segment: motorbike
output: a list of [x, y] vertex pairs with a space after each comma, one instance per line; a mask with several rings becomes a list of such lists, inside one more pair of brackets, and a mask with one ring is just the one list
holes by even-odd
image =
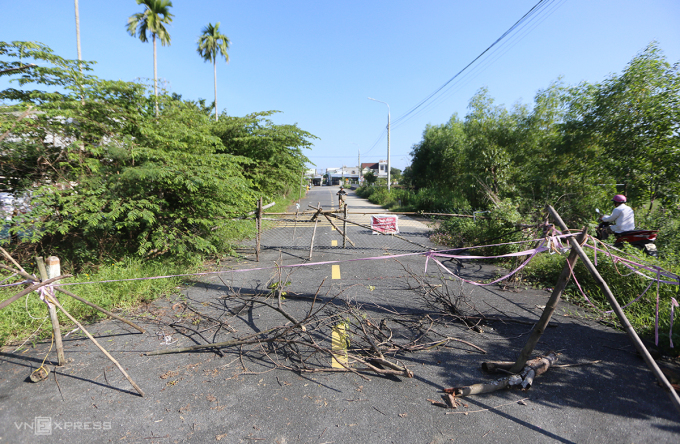
[[[601, 221], [596, 229], [596, 238], [603, 241], [608, 239], [611, 234], [615, 236], [614, 248], [622, 248], [624, 242], [626, 242], [642, 251], [649, 256], [654, 257], [658, 257], [658, 251], [656, 247], [655, 242], [659, 230], [636, 230], [617, 233], [612, 231], [608, 222]], [[596, 212], [600, 215], [600, 210], [596, 208]]]

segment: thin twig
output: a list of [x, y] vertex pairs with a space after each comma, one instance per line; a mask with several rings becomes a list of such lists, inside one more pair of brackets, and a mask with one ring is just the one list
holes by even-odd
[[509, 405], [518, 403], [522, 401], [528, 400], [530, 398], [523, 398], [523, 399], [504, 404], [489, 408], [471, 411], [465, 411], [447, 412], [444, 414], [462, 414], [467, 415], [470, 413], [474, 413], [488, 411], [500, 408]]

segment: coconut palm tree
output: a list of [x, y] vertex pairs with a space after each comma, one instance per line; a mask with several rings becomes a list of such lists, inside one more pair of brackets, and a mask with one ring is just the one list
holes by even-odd
[[227, 51], [229, 47], [230, 41], [227, 36], [219, 32], [220, 21], [214, 26], [210, 23], [203, 29], [201, 37], [198, 40], [198, 46], [197, 51], [206, 62], [211, 61], [214, 66], [214, 86], [215, 98], [214, 102], [215, 108], [215, 119], [218, 120], [217, 101], [216, 61], [219, 54], [223, 56], [228, 63], [229, 57]]
[[153, 41], [154, 65], [154, 92], [156, 100], [155, 109], [157, 118], [159, 114], [158, 105], [157, 76], [157, 59], [156, 40], [158, 38], [163, 46], [169, 45], [171, 39], [169, 33], [164, 25], [172, 22], [173, 14], [169, 13], [169, 8], [173, 6], [171, 0], [136, 0], [138, 5], [145, 5], [145, 12], [134, 14], [128, 18], [127, 31], [134, 37], [138, 36], [143, 43], [148, 41], [147, 33], [150, 33]]

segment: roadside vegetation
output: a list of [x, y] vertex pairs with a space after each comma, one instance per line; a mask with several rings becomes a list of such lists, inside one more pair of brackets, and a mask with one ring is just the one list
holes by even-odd
[[[77, 274], [76, 281], [172, 274], [194, 270], [206, 260], [232, 254], [239, 242], [255, 233], [255, 223], [238, 218], [255, 209], [257, 200], [276, 201], [279, 211], [299, 195], [302, 173], [309, 161], [304, 152], [316, 137], [294, 125], [274, 124], [269, 118], [275, 111], [256, 112], [242, 117], [221, 114], [218, 119], [204, 101], [183, 100], [180, 94], [154, 93], [152, 88], [142, 83], [104, 80], [90, 74], [92, 63], [63, 59], [43, 44], [31, 42], [0, 42], [0, 75], [9, 76], [14, 87], [0, 91], [0, 191], [20, 202], [1, 217], [5, 225], [0, 245], [28, 269], [36, 256], [59, 256], [63, 272]], [[103, 287], [99, 290], [83, 290], [82, 297], [92, 296], [94, 302], [111, 309], [124, 309], [172, 290], [178, 283], [172, 280]], [[37, 328], [39, 322], [27, 316], [27, 310], [15, 303], [13, 308], [0, 311], [0, 343]], [[29, 304], [32, 316], [40, 318], [40, 309]], [[11, 290], [1, 290], [0, 297], [9, 294]], [[94, 315], [74, 309], [74, 314]]]
[[[468, 114], [463, 118], [453, 115], [447, 123], [426, 126], [422, 139], [411, 148], [412, 164], [404, 170], [402, 182], [389, 192], [385, 187], [371, 185], [358, 189], [358, 194], [396, 211], [418, 211], [478, 215], [477, 219], [455, 218], [442, 220], [433, 239], [442, 244], [457, 247], [526, 240], [540, 234], [522, 227], [539, 225], [546, 218], [545, 205], [551, 204], [571, 228], [579, 229], [587, 224], [594, 235], [597, 208], [609, 214], [613, 194], [624, 194], [635, 211], [637, 227], [660, 230], [657, 243], [661, 258], [644, 260], [674, 273], [680, 274], [680, 117], [680, 66], [668, 62], [656, 44], [652, 43], [632, 60], [620, 74], [614, 74], [599, 83], [570, 86], [558, 81], [537, 93], [532, 107], [518, 104], [509, 109], [495, 104], [487, 89], [481, 89], [470, 101]], [[599, 269], [624, 304], [636, 298], [648, 286], [648, 281], [631, 275], [630, 270], [607, 263], [600, 254]], [[517, 280], [548, 288], [555, 283], [563, 265], [559, 256], [546, 254], [536, 258]], [[633, 325], [647, 334], [654, 327], [655, 285], [629, 311]], [[659, 323], [667, 346], [671, 297], [679, 298], [679, 286], [660, 285]], [[602, 308], [607, 302], [580, 265], [576, 271], [579, 281], [586, 286], [589, 298]], [[488, 248], [487, 254], [499, 254], [524, 248], [517, 246]], [[573, 282], [568, 289], [568, 297], [575, 301], [584, 301]], [[674, 343], [680, 343], [680, 326], [675, 326]], [[638, 250], [630, 248], [630, 254], [642, 255]]]

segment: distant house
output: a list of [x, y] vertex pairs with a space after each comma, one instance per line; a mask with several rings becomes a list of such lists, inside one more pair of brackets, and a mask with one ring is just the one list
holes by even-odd
[[326, 173], [328, 178], [326, 182], [330, 185], [336, 185], [340, 184], [343, 179], [348, 179], [351, 181], [359, 181], [362, 176], [358, 167], [356, 166], [344, 166], [340, 168], [326, 168]]
[[308, 180], [310, 182], [315, 186], [321, 186], [323, 178], [323, 175], [319, 173], [320, 172], [313, 168], [311, 169], [306, 170], [305, 175], [305, 176]]
[[379, 160], [379, 162], [375, 163], [361, 163], [362, 171], [362, 175], [367, 173], [369, 171], [373, 171], [376, 177], [383, 178], [387, 178], [387, 161], [383, 160]]

